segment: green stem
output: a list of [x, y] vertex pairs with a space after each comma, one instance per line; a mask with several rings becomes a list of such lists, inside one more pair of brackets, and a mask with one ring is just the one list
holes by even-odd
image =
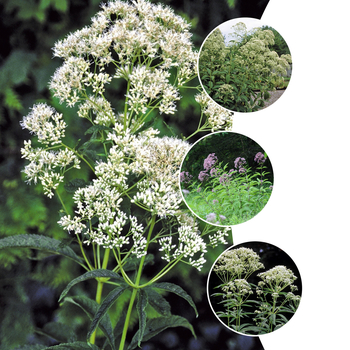
[[[103, 286], [105, 282], [99, 279], [97, 279], [98, 282], [97, 287], [95, 300], [99, 305], [101, 302], [102, 296]], [[106, 269], [108, 264], [110, 249], [106, 249], [105, 252], [103, 261], [102, 266], [103, 269]], [[97, 330], [95, 330], [91, 336], [90, 338], [90, 342], [91, 344], [95, 344], [96, 334]]]
[[[124, 348], [127, 333], [133, 307], [137, 294], [138, 290], [140, 287], [140, 283], [142, 271], [146, 256], [144, 255], [141, 259], [133, 289], [128, 308], [125, 321], [121, 339], [119, 347], [119, 350], [123, 350]], [[156, 215], [153, 215], [151, 221], [147, 238], [146, 250], [147, 250], [150, 242], [152, 233], [156, 222]]]

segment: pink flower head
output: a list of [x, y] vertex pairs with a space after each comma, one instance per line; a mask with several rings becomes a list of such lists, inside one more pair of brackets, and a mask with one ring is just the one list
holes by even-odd
[[191, 180], [193, 176], [187, 172], [184, 171], [180, 173], [180, 182], [187, 183], [191, 182]]
[[239, 157], [237, 157], [234, 162], [234, 165], [236, 169], [240, 169], [245, 163], [246, 165], [246, 161], [245, 158]]
[[264, 155], [262, 154], [264, 153], [259, 152], [255, 155], [254, 162], [255, 160], [258, 164], [262, 164], [264, 163], [266, 159]]
[[206, 215], [206, 220], [210, 222], [215, 222], [216, 220], [216, 215], [215, 213], [211, 213]]
[[218, 170], [216, 168], [212, 168], [210, 171], [210, 175], [214, 177], [217, 176]]
[[209, 177], [208, 173], [205, 171], [201, 171], [198, 176], [198, 179], [202, 182], [205, 180]]
[[206, 171], [210, 170], [215, 164], [216, 163], [218, 159], [214, 152], [213, 154], [209, 154], [205, 160], [203, 166]]

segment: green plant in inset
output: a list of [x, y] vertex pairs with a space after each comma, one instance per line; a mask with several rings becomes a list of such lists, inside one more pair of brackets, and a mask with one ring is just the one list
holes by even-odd
[[[197, 215], [205, 220], [216, 224], [233, 225], [241, 223], [250, 219], [262, 210], [270, 198], [272, 191], [272, 184], [267, 177], [269, 173], [265, 171], [264, 161], [268, 158], [263, 154], [259, 152], [255, 155], [254, 160], [258, 165], [257, 169], [253, 171], [247, 165], [247, 161], [242, 157], [237, 157], [234, 162], [234, 168], [228, 170], [228, 163], [224, 167], [218, 160], [215, 153], [209, 154], [205, 160], [203, 165], [204, 169], [199, 173], [198, 178], [199, 181], [195, 181], [187, 175], [187, 179], [185, 184], [184, 172], [182, 172], [181, 182], [186, 188], [186, 195], [185, 200], [190, 209]], [[187, 184], [192, 181], [190, 185]]]
[[[240, 247], [242, 248], [232, 249], [224, 252], [215, 263], [212, 270], [221, 281], [221, 284], [216, 284], [214, 289], [220, 289], [220, 292], [215, 292], [210, 295], [211, 300], [214, 305], [214, 310], [217, 316], [229, 327], [236, 331], [246, 334], [252, 334], [254, 335], [272, 332], [287, 323], [290, 318], [296, 311], [300, 302], [300, 296], [294, 293], [298, 288], [293, 283], [297, 278], [291, 270], [284, 266], [279, 265], [257, 275], [262, 281], [258, 282], [258, 287], [251, 282], [254, 273], [264, 267], [259, 255], [249, 248]], [[246, 319], [243, 324], [241, 319]]]
[[218, 298], [222, 299], [219, 303], [224, 309], [224, 311], [219, 311], [216, 313], [218, 317], [225, 320], [227, 325], [238, 331], [244, 332], [246, 328], [250, 324], [241, 324], [241, 319], [250, 315], [252, 313], [246, 311], [249, 307], [250, 300], [248, 300], [253, 291], [247, 279], [256, 271], [265, 267], [260, 261], [260, 257], [252, 249], [241, 247], [243, 248], [234, 249], [226, 251], [221, 255], [214, 265], [213, 270], [223, 283], [217, 286], [222, 292], [212, 294], [212, 298]]
[[255, 28], [248, 32], [245, 24], [240, 22], [232, 27], [233, 32], [232, 34], [233, 38], [227, 47], [220, 29], [216, 29], [206, 40], [201, 50], [199, 62], [199, 72], [202, 83], [205, 90], [219, 105], [229, 109], [241, 112], [248, 112], [255, 111], [264, 106], [265, 101], [270, 98], [270, 92], [274, 90], [278, 86], [282, 86], [286, 75], [291, 63], [291, 58], [290, 54], [283, 54], [279, 55], [269, 48], [274, 44], [275, 33], [271, 30], [266, 28]]
[[256, 292], [260, 300], [258, 310], [255, 311], [256, 315], [254, 320], [256, 323], [260, 334], [270, 332], [279, 328], [285, 324], [288, 320], [284, 314], [294, 314], [300, 303], [300, 296], [293, 293], [298, 289], [293, 283], [297, 278], [292, 271], [284, 266], [274, 266], [276, 267], [257, 275], [263, 280], [259, 282]]

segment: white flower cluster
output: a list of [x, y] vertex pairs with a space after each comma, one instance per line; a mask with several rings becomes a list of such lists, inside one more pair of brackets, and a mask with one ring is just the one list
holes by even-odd
[[249, 248], [241, 247], [242, 248], [233, 249], [225, 251], [219, 258], [216, 262], [214, 266], [213, 271], [226, 283], [231, 280], [238, 279], [246, 279], [254, 272], [265, 267], [260, 261], [260, 257], [253, 250]]
[[[55, 44], [54, 55], [64, 59], [63, 65], [57, 69], [50, 83], [54, 95], [71, 106], [77, 104], [78, 116], [91, 122], [92, 128], [87, 131], [99, 136], [93, 141], [100, 141], [99, 158], [93, 164], [87, 161], [85, 155], [62, 144], [66, 125], [61, 116], [51, 108], [43, 104], [36, 105], [28, 116], [23, 119], [22, 126], [38, 136], [39, 141], [47, 148], [33, 148], [30, 140], [26, 142], [21, 154], [31, 162], [25, 169], [28, 181], [41, 181], [48, 196], [52, 197], [59, 184], [63, 182], [67, 166], [79, 168], [81, 158], [94, 173], [94, 177], [89, 184], [76, 190], [73, 196], [75, 207], [74, 215], [65, 214], [58, 222], [63, 229], [84, 237], [83, 242], [128, 252], [140, 257], [145, 255], [149, 243], [144, 236], [146, 229], [125, 207], [136, 206], [163, 219], [176, 218], [177, 236], [161, 234], [158, 239], [152, 238], [152, 243], [158, 241], [165, 260], [180, 259], [200, 269], [205, 261], [206, 243], [193, 218], [186, 217], [180, 208], [182, 198], [178, 182], [181, 162], [190, 147], [188, 142], [172, 137], [158, 137], [159, 131], [152, 128], [142, 128], [150, 110], [157, 109], [161, 113], [175, 113], [175, 103], [180, 97], [178, 88], [196, 75], [197, 53], [193, 50], [188, 24], [168, 7], [152, 4], [144, 0], [130, 2], [112, 1], [102, 6], [102, 10], [92, 20], [92, 24], [69, 35]], [[106, 85], [118, 78], [127, 80], [127, 88], [123, 113], [115, 113], [114, 108], [104, 95]], [[201, 101], [213, 129], [231, 125], [232, 115], [203, 97]], [[214, 246], [225, 241], [229, 230], [222, 230], [209, 237], [210, 244]]]
[[[130, 90], [127, 94], [128, 103], [132, 111], [138, 113], [144, 113], [152, 102], [162, 97], [159, 107], [160, 111], [166, 113], [175, 113], [175, 101], [179, 99], [178, 91], [174, 84], [181, 86], [197, 74], [196, 69], [197, 54], [194, 50], [191, 40], [190, 25], [183, 19], [173, 13], [172, 9], [159, 5], [155, 5], [143, 0], [138, 0], [131, 3], [120, 1], [112, 1], [102, 6], [102, 10], [92, 19], [92, 24], [69, 35], [55, 44], [53, 55], [64, 59], [64, 63], [55, 73], [51, 80], [50, 87], [61, 102], [66, 101], [70, 107], [81, 99], [85, 100], [88, 95], [102, 95], [105, 89], [105, 85], [110, 83], [114, 78], [123, 78], [131, 82]], [[170, 84], [170, 70], [173, 66], [177, 71], [175, 82]], [[108, 74], [105, 67], [111, 63], [116, 67], [114, 72]], [[157, 67], [151, 67], [154, 59], [156, 63]]]
[[221, 129], [230, 130], [232, 127], [234, 113], [222, 107], [215, 102], [208, 96], [206, 92], [202, 91], [199, 95], [198, 93], [195, 98], [197, 102], [201, 105], [203, 114], [207, 117], [208, 123], [210, 127], [212, 132]]
[[143, 174], [147, 174], [146, 178], [139, 182], [137, 186], [139, 190], [132, 201], [144, 203], [152, 212], [157, 214], [162, 217], [174, 215], [179, 208], [182, 198], [179, 187], [178, 182], [181, 161], [186, 154], [190, 147], [188, 143], [179, 139], [167, 137], [157, 138], [140, 137], [130, 144], [131, 152], [130, 150], [129, 155], [134, 157], [134, 162], [129, 166], [134, 173]]
[[61, 143], [62, 138], [64, 138], [65, 133], [66, 123], [64, 122], [62, 114], [57, 113], [53, 108], [43, 103], [38, 103], [40, 104], [34, 105], [30, 113], [26, 116], [23, 119], [20, 123], [23, 129], [27, 129], [38, 137], [39, 142], [46, 145], [49, 144], [53, 145]]
[[[206, 244], [201, 236], [199, 231], [197, 225], [191, 226], [185, 225], [181, 225], [178, 230], [178, 242], [175, 244], [173, 244], [173, 236], [169, 236], [161, 238], [159, 242], [161, 248], [159, 250], [164, 252], [163, 259], [169, 262], [177, 258], [181, 257], [181, 259], [188, 258], [188, 263], [193, 266], [200, 270], [205, 262], [204, 253], [207, 252], [206, 248]], [[197, 253], [201, 255], [199, 257], [195, 256]]]
[[245, 44], [240, 47], [237, 56], [237, 61], [244, 65], [248, 64], [251, 71], [255, 71], [262, 75], [267, 76], [271, 75], [276, 77], [281, 76], [285, 76], [290, 65], [292, 63], [291, 56], [286, 54], [280, 56], [274, 51], [270, 51], [269, 46], [270, 45], [274, 44], [274, 33], [270, 30], [262, 30], [261, 28], [257, 28], [252, 35], [252, 38]]
[[33, 147], [31, 140], [24, 141], [24, 147], [21, 149], [22, 157], [26, 159], [31, 163], [25, 166], [24, 171], [28, 184], [32, 181], [36, 184], [39, 180], [43, 187], [45, 195], [51, 198], [54, 194], [54, 190], [64, 181], [63, 170], [70, 165], [75, 168], [80, 168], [80, 161], [73, 151], [61, 147], [62, 139], [65, 133], [66, 123], [62, 120], [62, 115], [56, 112], [53, 108], [41, 103], [41, 104], [34, 105], [30, 113], [24, 117], [21, 126], [37, 136], [39, 142], [48, 148]]
[[233, 295], [236, 295], [234, 296], [240, 295], [241, 297], [253, 294], [253, 292], [249, 283], [244, 279], [237, 279], [230, 281], [223, 286], [222, 290], [227, 293], [226, 297], [229, 298]]
[[260, 288], [266, 285], [272, 290], [276, 293], [278, 293], [284, 289], [289, 285], [292, 291], [298, 289], [293, 284], [297, 278], [291, 270], [284, 266], [278, 265], [265, 272], [257, 274], [263, 280], [258, 283]]

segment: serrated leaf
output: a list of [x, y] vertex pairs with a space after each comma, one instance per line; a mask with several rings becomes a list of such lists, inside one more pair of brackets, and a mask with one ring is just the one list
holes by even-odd
[[163, 316], [170, 316], [171, 314], [171, 308], [170, 304], [166, 301], [164, 297], [150, 287], [151, 288], [145, 288], [146, 293], [147, 291], [148, 297], [148, 301], [151, 306], [160, 314]]
[[[96, 301], [84, 296], [77, 296], [73, 297], [67, 297], [64, 302], [69, 302], [79, 307], [86, 313], [90, 320], [92, 320], [98, 309], [100, 305]], [[106, 337], [113, 350], [115, 349], [113, 330], [111, 321], [109, 315], [105, 314], [102, 318], [99, 324], [100, 329], [102, 330]]]
[[111, 291], [104, 300], [100, 306], [93, 319], [86, 339], [90, 339], [91, 336], [99, 324], [101, 320], [108, 310], [123, 292], [128, 288], [130, 287], [124, 285], [116, 288]]
[[109, 278], [114, 279], [116, 280], [122, 284], [126, 285], [126, 284], [123, 278], [118, 274], [110, 270], [102, 269], [98, 269], [90, 271], [89, 271], [71, 281], [63, 291], [60, 296], [59, 301], [61, 301], [72, 287], [77, 284], [81, 282], [89, 279], [100, 278]]
[[66, 343], [49, 347], [43, 349], [46, 350], [101, 350], [96, 345], [88, 343], [77, 341], [79, 342], [67, 343]]
[[196, 314], [196, 317], [198, 317], [198, 314], [197, 309], [190, 295], [189, 295], [179, 286], [175, 284], [167, 282], [164, 282], [160, 283], [155, 283], [151, 286], [154, 288], [162, 289], [172, 293], [176, 294], [184, 299], [191, 305], [194, 310]]
[[[172, 315], [173, 316], [155, 318], [150, 320], [147, 322], [142, 341], [147, 341], [156, 335], [168, 328], [175, 327], [184, 327], [190, 330], [193, 336], [196, 337], [194, 330], [192, 326], [188, 321], [188, 320], [180, 316]], [[137, 331], [134, 336], [127, 350], [133, 350], [138, 344], [138, 340], [139, 336]]]
[[30, 234], [24, 234], [22, 235], [10, 236], [0, 240], [0, 249], [11, 248], [29, 248], [41, 250], [52, 253], [61, 255], [69, 258], [83, 266], [83, 260], [69, 247], [60, 247], [61, 241], [48, 237], [42, 235]]
[[136, 308], [138, 313], [139, 321], [138, 342], [138, 346], [140, 347], [143, 337], [146, 326], [147, 316], [145, 309], [146, 309], [148, 302], [148, 298], [147, 294], [144, 290], [140, 289], [137, 294], [138, 298], [137, 299], [137, 303]]

